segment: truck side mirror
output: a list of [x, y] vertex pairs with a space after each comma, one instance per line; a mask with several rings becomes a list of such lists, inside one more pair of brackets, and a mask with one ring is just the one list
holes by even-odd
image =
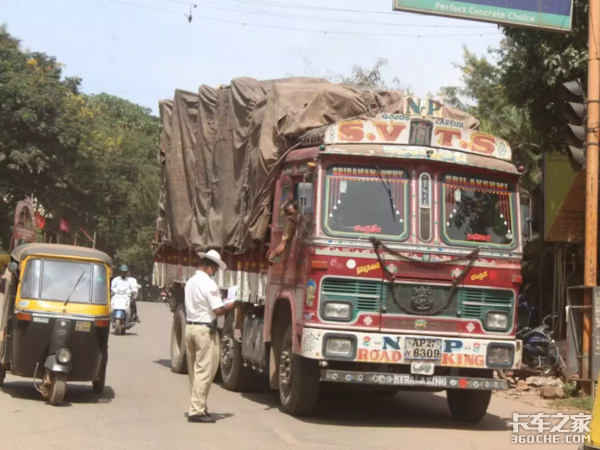
[[298, 183], [296, 189], [296, 197], [298, 201], [299, 209], [300, 214], [305, 215], [310, 215], [314, 214], [314, 185], [311, 183]]
[[13, 261], [9, 263], [7, 267], [8, 270], [11, 274], [16, 275], [18, 268], [18, 264], [15, 262]]

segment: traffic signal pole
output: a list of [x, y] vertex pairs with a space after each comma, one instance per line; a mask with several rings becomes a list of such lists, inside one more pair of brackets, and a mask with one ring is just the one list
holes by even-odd
[[[586, 157], [586, 215], [585, 238], [584, 284], [586, 287], [597, 286], [597, 275], [598, 193], [599, 152], [600, 100], [600, 0], [589, 0], [589, 23], [588, 27], [589, 39], [588, 86], [588, 111]], [[590, 361], [590, 349], [592, 338], [592, 289], [585, 289], [584, 302], [583, 327], [582, 354], [582, 379], [591, 380]], [[583, 387], [589, 394], [593, 388], [593, 381], [584, 383]]]

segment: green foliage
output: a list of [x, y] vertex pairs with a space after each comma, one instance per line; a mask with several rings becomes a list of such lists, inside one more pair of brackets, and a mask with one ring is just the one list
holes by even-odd
[[[84, 229], [91, 235], [97, 231], [97, 248], [107, 252], [115, 259], [143, 269], [151, 268], [153, 256], [150, 244], [153, 237], [160, 177], [155, 155], [158, 132], [158, 120], [149, 110], [119, 98], [105, 94], [90, 96], [79, 93], [79, 78], [63, 78], [61, 65], [52, 57], [42, 53], [23, 50], [18, 40], [11, 37], [4, 26], [0, 28], [0, 234], [7, 243], [12, 229], [13, 213], [17, 200], [31, 195], [51, 218], [46, 228], [57, 228], [59, 217], [68, 218], [73, 230]], [[78, 244], [88, 242], [80, 233]]]
[[568, 382], [564, 384], [563, 388], [566, 396], [568, 397], [572, 397], [576, 395], [577, 391], [577, 384], [574, 382]]
[[569, 397], [564, 399], [560, 399], [553, 402], [553, 406], [558, 409], [571, 408], [583, 411], [592, 412], [594, 405], [594, 401], [593, 397], [589, 396], [583, 396], [579, 397]]
[[86, 214], [86, 218], [99, 233], [98, 245], [119, 261], [130, 265], [148, 268], [152, 263], [151, 243], [154, 235], [156, 214], [156, 200], [159, 196], [160, 174], [155, 155], [157, 146], [158, 120], [146, 109], [114, 96], [102, 94], [95, 96], [87, 97], [86, 108], [92, 119], [93, 125], [81, 148], [81, 165], [94, 173], [93, 178], [86, 179], [80, 190], [89, 200], [88, 204], [79, 207], [80, 212]]
[[588, 49], [588, 0], [575, 1], [573, 32], [566, 34], [555, 33], [512, 27], [504, 27], [505, 38], [500, 49], [495, 52], [499, 60], [500, 82], [507, 99], [515, 106], [526, 109], [532, 125], [539, 135], [539, 143], [545, 151], [563, 152], [567, 149], [564, 141], [565, 131], [565, 121], [561, 114], [561, 101], [558, 95], [558, 89], [562, 83], [580, 78], [585, 86], [586, 80]]
[[402, 91], [407, 95], [412, 95], [410, 86], [403, 86], [397, 77], [393, 79], [391, 85], [386, 82], [382, 70], [389, 62], [383, 58], [379, 58], [372, 68], [367, 68], [357, 64], [353, 68], [350, 76], [340, 74], [326, 77], [335, 82], [342, 83], [350, 83], [368, 89], [372, 89], [382, 91], [393, 89]]

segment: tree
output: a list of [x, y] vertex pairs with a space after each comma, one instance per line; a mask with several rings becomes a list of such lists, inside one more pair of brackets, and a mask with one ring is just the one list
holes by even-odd
[[0, 234], [6, 243], [12, 231], [12, 215], [17, 199], [31, 195], [57, 226], [59, 217], [67, 217], [75, 231], [82, 228], [90, 233], [97, 231], [97, 247], [120, 261], [147, 269], [151, 267], [153, 257], [151, 243], [153, 237], [160, 183], [159, 167], [155, 157], [158, 134], [158, 120], [149, 110], [119, 98], [105, 94], [90, 96], [78, 92], [80, 80], [76, 78], [63, 78], [61, 65], [52, 56], [22, 49], [18, 40], [9, 35], [5, 27], [0, 27]]
[[494, 52], [499, 59], [500, 81], [508, 101], [512, 104], [526, 110], [532, 125], [539, 135], [539, 143], [545, 151], [566, 152], [565, 133], [565, 121], [561, 113], [561, 101], [558, 95], [558, 89], [562, 83], [580, 78], [585, 85], [587, 77], [588, 39], [587, 20], [589, 0], [577, 0], [574, 5], [573, 30], [567, 34], [554, 33], [513, 27], [504, 27], [505, 38], [500, 48]]
[[0, 26], [0, 198], [1, 210], [0, 225], [4, 242], [9, 242], [11, 215], [15, 202], [26, 195], [33, 196], [45, 205], [57, 205], [67, 200], [69, 193], [68, 179], [70, 175], [71, 164], [76, 158], [78, 147], [87, 130], [87, 118], [78, 114], [82, 100], [78, 91], [79, 78], [62, 78], [62, 67], [53, 57], [37, 52], [22, 51], [18, 40], [9, 35], [5, 26]]
[[86, 205], [73, 205], [78, 209], [70, 208], [70, 217], [76, 216], [79, 223], [88, 222], [84, 225], [98, 231], [98, 246], [122, 262], [147, 268], [152, 264], [151, 242], [154, 234], [160, 183], [160, 174], [156, 156], [158, 132], [158, 119], [147, 109], [108, 94], [87, 97], [86, 107], [95, 124], [80, 149], [80, 171], [90, 175], [80, 178], [80, 191], [90, 199]]

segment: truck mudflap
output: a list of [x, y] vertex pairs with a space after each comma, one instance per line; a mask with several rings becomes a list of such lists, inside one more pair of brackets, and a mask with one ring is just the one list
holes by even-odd
[[509, 386], [506, 380], [452, 376], [444, 376], [440, 375], [428, 376], [404, 374], [381, 373], [367, 372], [360, 372], [337, 370], [329, 370], [325, 369], [321, 371], [321, 381], [329, 382], [353, 384], [407, 387], [424, 387], [438, 389], [494, 390], [508, 390]]
[[367, 363], [380, 363], [396, 365], [411, 365], [416, 362], [428, 362], [437, 367], [470, 368], [474, 369], [511, 370], [520, 368], [522, 355], [522, 342], [517, 340], [473, 339], [458, 337], [445, 337], [432, 335], [377, 333], [367, 333], [321, 329], [304, 327], [301, 343], [301, 355], [310, 359]]

